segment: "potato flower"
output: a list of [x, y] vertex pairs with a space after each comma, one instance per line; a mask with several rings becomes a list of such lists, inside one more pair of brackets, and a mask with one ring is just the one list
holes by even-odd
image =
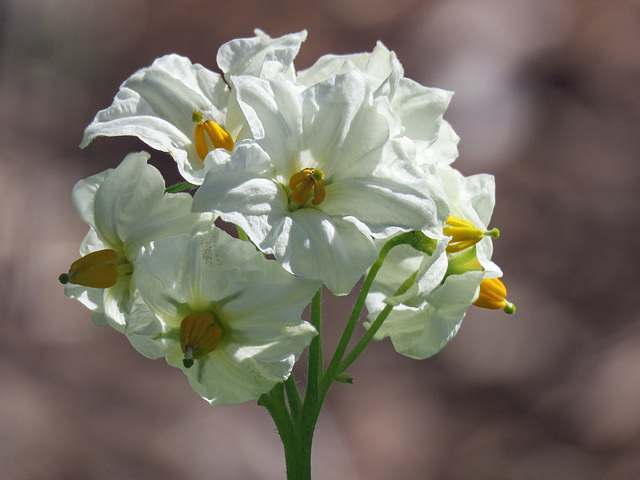
[[233, 40], [221, 46], [216, 59], [224, 75], [217, 74], [198, 64], [192, 64], [189, 59], [175, 54], [163, 56], [154, 61], [152, 65], [136, 72], [122, 84], [111, 106], [99, 112], [85, 131], [81, 144], [83, 148], [98, 136], [136, 136], [153, 148], [170, 154], [175, 160], [183, 177], [191, 183], [201, 184], [205, 174], [204, 159], [209, 150], [220, 148], [232, 150], [244, 124], [244, 119], [234, 103], [234, 98], [224, 78], [230, 75], [239, 74], [262, 76], [281, 72], [291, 74], [293, 60], [306, 36], [305, 31], [273, 39], [258, 30], [253, 38]]
[[[396, 351], [411, 358], [422, 359], [437, 353], [455, 336], [468, 309], [473, 304], [486, 308], [497, 309], [502, 308], [508, 313], [515, 311], [515, 306], [506, 300], [506, 289], [498, 277], [502, 275], [501, 270], [490, 260], [492, 252], [492, 239], [499, 235], [497, 229], [487, 230], [495, 200], [494, 178], [484, 174], [465, 177], [449, 166], [438, 167], [438, 173], [450, 202], [450, 215], [443, 229], [444, 238], [440, 241], [434, 254], [429, 257], [414, 250], [407, 246], [397, 247], [390, 252], [374, 282], [366, 304], [369, 311], [369, 319], [372, 323], [388, 303], [395, 306], [375, 335], [378, 340], [390, 337]], [[393, 294], [399, 285], [412, 275], [416, 276], [414, 286], [401, 296]]]
[[407, 155], [397, 129], [388, 115], [388, 101], [384, 98], [375, 99], [370, 82], [360, 70], [353, 69], [344, 73], [333, 75], [305, 89], [284, 77], [265, 79], [249, 76], [231, 76], [231, 83], [254, 139], [237, 145], [232, 154], [220, 151], [212, 152], [206, 160], [211, 164], [207, 177], [194, 198], [194, 211], [212, 212], [242, 228], [261, 251], [273, 255], [284, 268], [302, 278], [322, 281], [337, 295], [347, 294], [377, 256], [373, 238], [387, 237], [402, 231], [421, 229], [435, 233], [441, 231], [437, 195], [423, 179], [423, 174]]
[[319, 286], [319, 282], [309, 282], [298, 279], [284, 270], [274, 261], [268, 260], [249, 243], [231, 237], [206, 220], [197, 223], [191, 234], [157, 241], [147, 246], [137, 266], [139, 292], [158, 322], [149, 316], [149, 310], [142, 308], [133, 310], [127, 323], [126, 333], [147, 337], [149, 344], [155, 344], [155, 353], [151, 353], [153, 346], [147, 345], [147, 356], [166, 356], [168, 364], [183, 369], [193, 389], [212, 404], [239, 403], [255, 399], [289, 376], [295, 362], [317, 332], [313, 326], [301, 319], [302, 312]]
[[66, 285], [65, 294], [80, 301], [94, 312], [92, 318], [97, 325], [109, 324], [120, 331], [124, 330], [127, 316], [134, 302], [135, 284], [133, 280], [136, 265], [143, 246], [153, 240], [188, 233], [198, 216], [191, 213], [192, 198], [188, 193], [165, 194], [165, 182], [159, 171], [147, 163], [149, 156], [146, 152], [128, 154], [118, 167], [92, 176], [78, 182], [73, 189], [73, 200], [82, 220], [90, 225], [90, 229], [80, 247], [81, 258], [74, 262], [67, 273], [61, 274], [60, 279]]

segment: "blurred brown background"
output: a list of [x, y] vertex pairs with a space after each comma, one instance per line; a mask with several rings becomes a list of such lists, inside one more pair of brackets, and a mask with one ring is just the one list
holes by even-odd
[[[98, 139], [83, 152], [77, 148], [83, 129], [98, 110], [108, 106], [123, 79], [163, 54], [176, 52], [214, 70], [217, 47], [232, 38], [251, 36], [256, 26], [275, 36], [307, 28], [310, 32], [295, 65], [307, 68], [322, 54], [370, 51], [378, 39], [397, 52], [408, 76], [422, 83], [457, 91], [447, 117], [462, 138], [457, 166], [465, 174], [492, 172], [497, 179], [497, 205], [492, 226], [502, 229], [494, 259], [503, 267], [510, 298], [519, 307], [515, 317], [471, 309], [457, 337], [438, 356], [419, 362], [396, 355], [388, 341], [372, 345], [353, 367], [354, 385], [335, 387], [320, 418], [314, 449], [314, 479], [499, 480], [640, 479], [640, 326], [638, 310], [640, 139], [640, 2], [636, 0], [583, 1], [575, 0], [366, 0], [205, 2], [200, 0], [0, 0], [0, 306], [0, 476], [3, 480], [148, 479], [284, 479], [284, 455], [268, 414], [254, 403], [212, 408], [190, 390], [183, 375], [163, 362], [144, 359], [116, 331], [94, 327], [82, 305], [64, 297], [56, 276], [68, 268], [86, 231], [70, 200], [75, 181], [118, 164], [127, 152], [146, 148], [134, 139]], [[336, 335], [349, 311], [352, 299], [327, 300], [326, 330]], [[178, 180], [171, 159], [154, 152], [151, 159], [173, 180]]]

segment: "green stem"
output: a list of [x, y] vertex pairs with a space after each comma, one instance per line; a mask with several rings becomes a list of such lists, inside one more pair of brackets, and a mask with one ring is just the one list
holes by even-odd
[[292, 419], [294, 424], [298, 422], [302, 413], [302, 403], [301, 399], [295, 380], [293, 373], [285, 380], [284, 384], [288, 401]]
[[322, 400], [319, 396], [319, 389], [322, 378], [323, 366], [322, 343], [322, 317], [321, 313], [322, 293], [322, 287], [316, 293], [313, 298], [311, 306], [311, 323], [319, 333], [312, 341], [309, 348], [309, 360], [307, 382], [307, 388], [304, 400], [302, 414], [299, 425], [301, 438], [301, 447], [303, 450], [303, 454], [308, 455], [309, 461], [311, 460], [311, 451], [314, 431], [322, 404]]
[[390, 250], [397, 245], [406, 243], [406, 241], [400, 239], [401, 235], [393, 238], [386, 243], [381, 250], [377, 259], [370, 269], [366, 277], [342, 336], [326, 371], [320, 387], [320, 394], [321, 404], [328, 392], [328, 391], [339, 372], [339, 367], [365, 303], [366, 298], [373, 282], [385, 259]]
[[261, 396], [257, 404], [264, 406], [269, 412], [273, 419], [284, 448], [287, 477], [288, 480], [311, 480], [310, 465], [310, 458], [307, 460], [302, 449], [298, 432], [294, 423], [285, 404], [284, 383], [278, 383], [270, 392]]
[[[370, 342], [392, 310], [395, 305], [387, 305], [378, 315], [375, 320], [358, 342], [345, 358], [343, 359], [338, 368], [337, 374], [344, 372], [358, 357]], [[394, 294], [394, 296], [400, 295], [406, 292], [415, 282], [417, 271], [416, 271], [404, 281], [402, 285], [398, 288]]]
[[[304, 401], [301, 400], [293, 374], [284, 382], [277, 385], [267, 394], [261, 396], [258, 403], [266, 407], [272, 417], [283, 442], [288, 480], [311, 480], [311, 450], [314, 431], [323, 402], [332, 384], [345, 369], [352, 364], [368, 344], [394, 307], [388, 304], [380, 313], [372, 325], [345, 358], [344, 356], [371, 287], [376, 276], [390, 250], [397, 245], [410, 244], [415, 248], [428, 254], [432, 254], [437, 242], [427, 237], [419, 230], [395, 236], [384, 245], [376, 261], [369, 270], [344, 331], [327, 369], [323, 372], [321, 295], [322, 289], [318, 290], [314, 296], [311, 305], [311, 323], [319, 333], [310, 343], [307, 383]], [[415, 272], [399, 288], [395, 295], [403, 294], [415, 281]], [[285, 398], [285, 389], [289, 406], [288, 410]], [[243, 232], [239, 229], [241, 238]]]

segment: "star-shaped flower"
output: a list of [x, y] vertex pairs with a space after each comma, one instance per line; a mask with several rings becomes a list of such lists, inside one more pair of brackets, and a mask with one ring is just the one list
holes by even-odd
[[194, 199], [194, 211], [212, 211], [242, 228], [261, 251], [273, 255], [289, 271], [303, 278], [322, 281], [337, 295], [347, 294], [377, 256], [372, 237], [387, 237], [401, 231], [417, 229], [439, 231], [441, 224], [432, 191], [422, 177], [422, 173], [407, 156], [387, 116], [388, 104], [385, 98], [375, 99], [369, 81], [361, 71], [352, 70], [323, 80], [306, 89], [283, 77], [268, 80], [245, 76], [232, 77], [231, 82], [254, 139], [237, 145], [232, 154], [217, 151], [209, 155], [210, 171]]
[[267, 76], [283, 72], [292, 75], [292, 62], [306, 36], [306, 31], [273, 39], [257, 30], [254, 38], [231, 40], [218, 50], [217, 60], [224, 76], [213, 72], [198, 64], [192, 64], [188, 58], [173, 54], [158, 58], [151, 66], [139, 70], [122, 84], [111, 106], [99, 112], [86, 129], [80, 146], [85, 147], [97, 136], [136, 136], [153, 148], [170, 154], [175, 160], [183, 177], [191, 183], [201, 184], [206, 173], [203, 160], [209, 150], [220, 148], [231, 150], [236, 140], [241, 136], [244, 119], [225, 80], [236, 74]]
[[317, 332], [309, 323], [301, 319], [302, 312], [319, 286], [319, 282], [309, 282], [298, 279], [284, 270], [274, 261], [265, 259], [251, 244], [231, 237], [206, 220], [197, 224], [191, 234], [157, 241], [147, 248], [138, 267], [140, 294], [157, 320], [150, 319], [147, 309], [134, 310], [128, 320], [126, 333], [147, 336], [149, 356], [165, 355], [168, 363], [183, 370], [194, 390], [213, 404], [239, 403], [255, 399], [289, 376], [295, 362]]
[[80, 248], [81, 258], [72, 264], [68, 273], [61, 275], [61, 282], [66, 283], [65, 294], [80, 301], [94, 312], [92, 318], [96, 324], [103, 325], [108, 323], [122, 332], [134, 299], [135, 283], [132, 279], [142, 247], [153, 240], [188, 233], [199, 215], [191, 213], [192, 197], [188, 194], [165, 194], [165, 181], [156, 167], [147, 164], [148, 153], [142, 152], [128, 155], [116, 169], [111, 169], [78, 182], [73, 189], [73, 200], [82, 220], [91, 226]]

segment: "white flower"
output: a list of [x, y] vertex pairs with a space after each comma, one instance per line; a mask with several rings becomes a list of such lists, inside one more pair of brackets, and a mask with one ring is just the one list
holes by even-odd
[[[369, 319], [372, 323], [387, 304], [395, 306], [376, 334], [375, 339], [390, 337], [395, 349], [400, 353], [413, 358], [422, 359], [435, 354], [449, 342], [457, 332], [468, 308], [478, 299], [481, 285], [488, 281], [502, 283], [497, 279], [503, 272], [490, 260], [492, 252], [492, 238], [497, 238], [497, 230], [486, 231], [494, 207], [495, 193], [493, 176], [479, 175], [465, 177], [451, 167], [445, 166], [437, 169], [450, 205], [450, 216], [443, 233], [450, 236], [441, 239], [434, 254], [429, 257], [405, 246], [395, 248], [390, 252], [374, 282], [366, 303], [369, 314]], [[477, 305], [489, 308], [503, 308], [510, 304], [505, 300], [506, 292], [489, 283], [491, 290], [488, 295], [480, 294], [486, 301]], [[415, 275], [416, 283], [404, 295], [394, 295], [398, 286], [411, 275]]]
[[[92, 122], [86, 129], [80, 146], [85, 148], [95, 137], [128, 135], [137, 136], [151, 147], [172, 154], [184, 179], [195, 184], [201, 184], [205, 174], [203, 159], [209, 149], [216, 148], [232, 149], [234, 141], [240, 136], [244, 120], [222, 75], [213, 72], [178, 55], [167, 55], [154, 61], [152, 65], [135, 73], [121, 85], [112, 105], [98, 113]], [[255, 38], [233, 40], [220, 48], [217, 58], [219, 66], [226, 76], [242, 73], [248, 75], [273, 75], [279, 72], [290, 72], [293, 60], [306, 36], [306, 31], [273, 39], [258, 31]]]
[[73, 189], [73, 200], [82, 220], [91, 227], [80, 248], [81, 258], [72, 264], [69, 273], [61, 275], [61, 280], [69, 282], [65, 288], [65, 294], [80, 301], [94, 312], [92, 318], [96, 324], [101, 325], [108, 323], [122, 332], [127, 316], [133, 302], [135, 289], [132, 275], [143, 245], [157, 239], [182, 234], [190, 230], [198, 215], [191, 213], [192, 197], [188, 194], [164, 194], [165, 185], [163, 177], [155, 167], [147, 164], [148, 154], [141, 152], [128, 155], [116, 169], [111, 169], [78, 182]]
[[134, 310], [129, 318], [126, 333], [148, 337], [147, 354], [152, 357], [161, 351], [168, 363], [183, 370], [194, 390], [213, 404], [239, 403], [255, 399], [289, 376], [295, 362], [317, 332], [311, 325], [301, 319], [302, 312], [320, 285], [316, 282], [305, 282], [284, 271], [276, 262], [265, 259], [250, 243], [232, 238], [208, 221], [198, 222], [191, 234], [158, 241], [148, 246], [137, 268], [139, 272], [138, 283], [141, 296], [157, 317], [162, 329], [150, 318], [146, 309]]
[[209, 155], [210, 171], [194, 199], [194, 211], [212, 211], [241, 227], [262, 252], [274, 255], [285, 269], [303, 278], [323, 281], [336, 295], [347, 294], [377, 256], [372, 237], [387, 237], [401, 231], [421, 229], [439, 233], [441, 222], [432, 194], [422, 176], [391, 131], [385, 99], [375, 100], [366, 76], [356, 69], [343, 74], [333, 75], [304, 90], [299, 86], [283, 77], [268, 80], [245, 76], [232, 77], [232, 85], [255, 140], [237, 145], [232, 155], [218, 151]]

